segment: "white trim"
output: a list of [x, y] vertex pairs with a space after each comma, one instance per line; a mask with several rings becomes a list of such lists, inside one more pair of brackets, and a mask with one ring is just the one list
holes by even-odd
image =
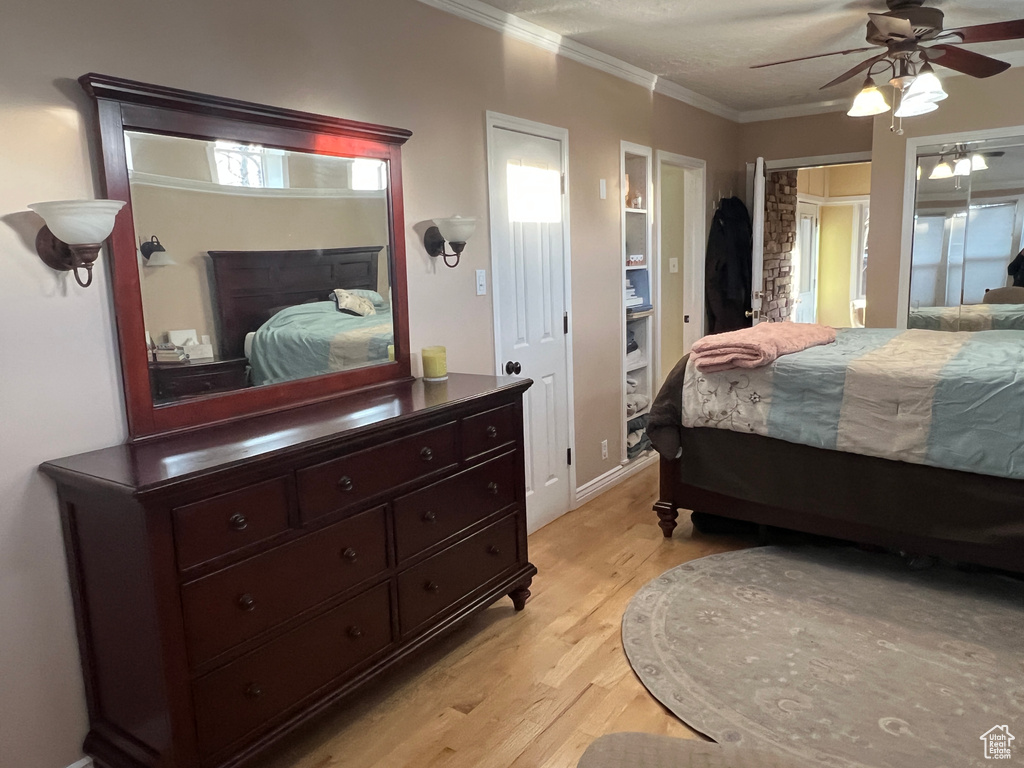
[[822, 198], [817, 204], [824, 206], [856, 205], [870, 202], [870, 195], [852, 195], [850, 196], [842, 196]]
[[870, 150], [861, 152], [840, 153], [825, 155], [765, 161], [766, 172], [782, 170], [793, 170], [823, 166], [829, 166], [870, 162], [872, 158], [872, 152]]
[[93, 765], [93, 761], [91, 757], [86, 756], [66, 767], [69, 768], [91, 768]]
[[[490, 209], [494, 196], [490, 185], [494, 176], [490, 171], [493, 131], [497, 129], [510, 130], [558, 141], [561, 149], [561, 163], [564, 180], [564, 191], [562, 195], [562, 220], [564, 259], [564, 310], [567, 314], [569, 333], [565, 335], [566, 347], [567, 424], [567, 439], [573, 460], [569, 467], [569, 506], [567, 511], [576, 508], [577, 454], [575, 439], [574, 372], [573, 355], [573, 321], [571, 279], [572, 254], [571, 249], [569, 139], [568, 129], [549, 125], [488, 110], [485, 115], [487, 143], [489, 216], [494, 219], [494, 211]], [[495, 240], [495, 228], [491, 225], [491, 290], [492, 296], [495, 369], [497, 375], [502, 375], [499, 338], [500, 318], [499, 293], [497, 289], [494, 259], [499, 247]]]
[[[684, 249], [687, 256], [683, 261], [682, 268], [684, 289], [683, 314], [691, 316], [691, 322], [684, 325], [684, 348], [687, 352], [692, 344], [704, 336], [705, 310], [705, 272], [704, 267], [707, 219], [705, 215], [707, 194], [706, 181], [706, 161], [662, 150], [655, 150], [654, 172], [656, 180], [655, 221], [657, 235], [654, 249], [659, 276], [662, 265], [662, 241], [661, 230], [663, 219], [661, 182], [662, 164], [683, 169], [686, 173], [683, 207], [684, 225]], [[661, 381], [661, 373], [660, 346], [662, 326], [662, 285], [659, 277], [658, 286], [658, 300], [655, 309], [656, 336], [659, 341], [659, 360], [657, 381]], [[699, 177], [695, 182], [691, 174]]]
[[[1024, 135], [1024, 126], [1007, 126], [1009, 127], [914, 137], [907, 139], [906, 144], [904, 172], [903, 211], [901, 223], [900, 258], [896, 328], [905, 330], [908, 322], [911, 269], [911, 259], [914, 229], [913, 224], [916, 205], [916, 192], [917, 180], [916, 175], [918, 148], [922, 145], [951, 143], [1003, 138]], [[907, 172], [912, 168], [914, 172]]]
[[601, 71], [734, 122], [745, 123], [827, 113], [846, 109], [850, 100], [831, 100], [813, 103], [746, 111], [738, 110], [636, 66], [565, 37], [540, 26], [476, 0], [419, 0], [424, 4], [496, 31], [502, 34]]
[[326, 188], [254, 187], [235, 186], [195, 179], [187, 179], [135, 171], [130, 171], [129, 180], [131, 184], [186, 191], [246, 197], [297, 198], [331, 198], [386, 199], [388, 190], [361, 190]]
[[652, 450], [649, 455], [626, 464], [620, 464], [576, 489], [575, 499], [576, 503], [573, 509], [577, 509], [642, 470], [655, 463], [658, 459], [658, 454]]

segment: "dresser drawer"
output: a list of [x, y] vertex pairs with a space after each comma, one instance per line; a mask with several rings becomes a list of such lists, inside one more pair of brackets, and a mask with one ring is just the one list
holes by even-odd
[[402, 636], [408, 636], [427, 620], [443, 611], [480, 586], [518, 562], [516, 516], [510, 515], [403, 573], [398, 576], [399, 612]]
[[460, 425], [463, 454], [464, 459], [470, 459], [503, 446], [511, 444], [515, 441], [520, 431], [517, 427], [516, 408], [513, 404], [463, 418]]
[[389, 645], [393, 639], [391, 633], [389, 584], [385, 583], [335, 608], [258, 649], [195, 681], [194, 692], [199, 748], [202, 754], [208, 755], [228, 745]]
[[397, 554], [400, 561], [444, 540], [515, 501], [515, 481], [518, 458], [517, 453], [509, 453], [395, 500], [394, 505]]
[[297, 472], [300, 513], [307, 520], [353, 505], [396, 486], [444, 469], [456, 463], [455, 437], [457, 425], [453, 422], [448, 424], [313, 466]]
[[182, 569], [199, 564], [270, 537], [288, 529], [288, 478], [281, 477], [178, 508], [173, 510], [173, 528], [178, 566]]
[[197, 665], [320, 602], [385, 570], [387, 566], [385, 516], [382, 507], [358, 515], [185, 585], [182, 590], [186, 637], [191, 663]]

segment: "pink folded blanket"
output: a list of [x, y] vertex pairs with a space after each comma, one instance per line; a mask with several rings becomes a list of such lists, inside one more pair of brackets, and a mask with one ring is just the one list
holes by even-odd
[[769, 364], [780, 356], [797, 352], [811, 347], [835, 342], [836, 332], [834, 328], [822, 325], [787, 322], [770, 323], [764, 322], [749, 328], [705, 337], [693, 345], [690, 356], [697, 368], [703, 372], [712, 372], [740, 368], [755, 368]]

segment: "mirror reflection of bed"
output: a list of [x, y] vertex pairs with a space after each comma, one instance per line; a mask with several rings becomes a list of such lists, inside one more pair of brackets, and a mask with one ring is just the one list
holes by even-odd
[[[159, 404], [388, 362], [388, 350], [394, 335], [390, 296], [387, 166], [384, 160], [323, 155], [227, 141], [208, 141], [127, 130], [125, 134], [135, 231], [140, 244], [156, 235], [166, 250], [158, 259], [139, 258], [140, 284], [146, 328], [153, 344], [170, 343], [172, 331], [191, 330], [196, 343], [208, 342], [207, 352], [186, 361], [149, 363], [154, 402]], [[352, 291], [365, 300], [357, 314], [339, 310], [332, 296], [337, 289]]]
[[921, 146], [918, 151], [919, 178], [916, 192], [908, 328], [946, 331], [1024, 330], [1024, 298], [1002, 289], [1014, 286], [1013, 264], [1024, 243], [1024, 136]]

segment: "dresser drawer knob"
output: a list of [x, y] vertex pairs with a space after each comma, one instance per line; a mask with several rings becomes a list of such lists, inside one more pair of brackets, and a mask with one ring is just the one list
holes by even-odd
[[351, 562], [355, 562], [357, 559], [357, 551], [350, 547], [345, 549], [342, 553], [342, 557]]
[[255, 608], [255, 600], [251, 594], [244, 594], [238, 598], [238, 607], [245, 611], [253, 611]]
[[347, 633], [350, 638], [357, 639], [363, 636], [363, 630], [359, 626], [353, 625], [348, 628]]
[[247, 517], [240, 513], [235, 513], [229, 519], [229, 524], [232, 529], [238, 531], [242, 531], [246, 529], [248, 525]]
[[343, 491], [348, 492], [353, 489], [353, 482], [351, 478], [347, 476], [344, 476], [339, 479], [338, 483], [338, 487]]
[[487, 491], [492, 495], [497, 495], [499, 490], [498, 484], [495, 482], [490, 482], [487, 486]]
[[245, 696], [250, 699], [254, 700], [260, 698], [263, 694], [262, 688], [257, 683], [250, 683], [245, 690]]
[[486, 429], [486, 436], [491, 439], [496, 438], [498, 433], [496, 426], [488, 426]]
[[440, 587], [436, 582], [431, 581], [427, 581], [424, 585], [425, 592], [426, 591], [435, 593], [439, 591]]
[[426, 462], [432, 461], [433, 457], [433, 453], [432, 449], [428, 447], [423, 447], [420, 452], [421, 459]]
[[488, 546], [487, 552], [492, 555], [501, 555], [501, 550], [499, 546], [491, 544], [493, 545]]
[[427, 511], [422, 515], [422, 520], [429, 523], [433, 523], [436, 522], [437, 517], [435, 512], [431, 511]]

